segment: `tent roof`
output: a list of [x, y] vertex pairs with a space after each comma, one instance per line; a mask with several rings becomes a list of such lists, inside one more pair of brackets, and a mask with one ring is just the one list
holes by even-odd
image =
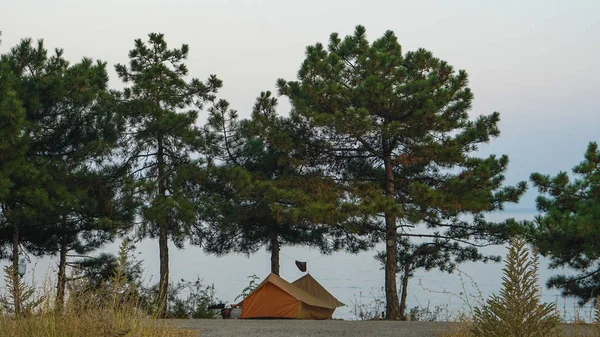
[[294, 285], [305, 291], [311, 295], [319, 299], [328, 302], [329, 306], [334, 308], [338, 307], [345, 306], [345, 304], [336, 299], [333, 295], [326, 290], [322, 285], [309, 274], [307, 274], [292, 283]]
[[304, 290], [288, 282], [275, 274], [271, 273], [267, 277], [249, 296], [253, 293], [259, 291], [262, 287], [268, 283], [272, 283], [293, 297], [300, 301], [309, 305], [331, 309], [335, 309], [338, 305], [331, 304], [327, 299], [324, 300], [316, 297], [310, 294]]

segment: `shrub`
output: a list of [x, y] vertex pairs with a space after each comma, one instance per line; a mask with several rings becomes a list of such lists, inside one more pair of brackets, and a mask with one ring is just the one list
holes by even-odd
[[448, 305], [436, 305], [431, 308], [429, 301], [426, 306], [419, 305], [412, 308], [408, 310], [408, 317], [410, 321], [421, 321], [436, 322], [447, 321], [452, 316]]
[[385, 306], [385, 297], [383, 291], [383, 287], [378, 291], [372, 288], [369, 294], [370, 295], [370, 299], [365, 300], [365, 297], [362, 292], [359, 292], [358, 298], [355, 294], [353, 299], [350, 300], [351, 304], [351, 311], [354, 316], [356, 320], [374, 320], [382, 318], [384, 314]]
[[[169, 288], [167, 318], [211, 318], [215, 316], [215, 311], [207, 309], [212, 305], [219, 301], [216, 297], [214, 284], [208, 285], [204, 285], [201, 278], [197, 278], [194, 282], [181, 279], [179, 283]], [[152, 295], [156, 301], [158, 297], [158, 284], [152, 288]]]
[[236, 301], [239, 299], [243, 300], [244, 299], [248, 296], [257, 288], [260, 283], [260, 278], [255, 274], [253, 274], [246, 277], [250, 280], [248, 286], [241, 291], [243, 292], [234, 299]]
[[554, 303], [541, 303], [541, 296], [538, 281], [538, 256], [536, 252], [531, 255], [524, 240], [518, 237], [512, 240], [503, 271], [503, 277], [502, 288], [499, 295], [492, 295], [481, 308], [475, 308], [473, 324], [470, 330], [474, 337], [549, 337], [558, 335], [560, 318], [556, 313]]

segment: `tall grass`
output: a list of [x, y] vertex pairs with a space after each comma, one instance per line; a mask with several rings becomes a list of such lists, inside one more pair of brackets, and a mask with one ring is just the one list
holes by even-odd
[[[157, 337], [161, 336], [198, 337], [199, 331], [172, 329], [148, 313], [148, 308], [143, 308], [131, 284], [127, 284], [122, 267], [116, 272], [109, 285], [103, 289], [91, 291], [78, 291], [78, 286], [71, 287], [62, 309], [57, 309], [52, 287], [42, 287], [33, 291], [31, 286], [27, 287], [9, 268], [5, 271], [7, 283], [0, 309], [0, 337], [143, 337]], [[23, 291], [28, 297], [21, 296], [21, 302], [30, 304], [24, 306], [20, 314], [14, 313], [14, 295], [10, 294], [16, 281], [28, 291]], [[122, 249], [119, 264], [124, 268], [126, 261], [126, 255]]]
[[64, 312], [49, 311], [43, 310], [38, 313], [19, 317], [13, 317], [6, 315], [0, 316], [0, 337], [10, 337], [89, 337], [95, 336], [105, 337], [145, 336], [149, 337], [168, 336], [177, 336], [184, 337], [198, 336], [198, 332], [172, 329], [166, 326], [160, 321], [140, 315], [138, 310], [133, 307], [123, 306], [113, 307], [109, 305], [97, 306], [84, 303], [69, 303]]

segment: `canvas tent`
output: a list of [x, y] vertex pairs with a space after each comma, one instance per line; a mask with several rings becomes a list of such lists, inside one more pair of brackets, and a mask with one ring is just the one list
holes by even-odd
[[314, 297], [318, 298], [327, 302], [331, 306], [336, 308], [342, 306], [346, 305], [338, 300], [331, 294], [318, 282], [309, 274], [306, 275], [293, 282], [292, 284], [308, 293]]
[[[335, 309], [343, 304], [336, 299], [311, 277], [307, 280], [301, 282], [302, 285], [307, 284], [311, 284], [310, 290], [314, 295], [298, 286], [290, 283], [278, 276], [271, 273], [256, 289], [241, 302], [242, 308], [241, 318], [284, 318], [307, 319], [327, 319], [331, 318]], [[297, 280], [300, 281], [307, 276]]]

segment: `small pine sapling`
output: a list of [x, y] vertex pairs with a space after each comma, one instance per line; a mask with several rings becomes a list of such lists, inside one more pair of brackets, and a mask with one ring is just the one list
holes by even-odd
[[560, 318], [556, 313], [554, 304], [541, 302], [540, 288], [538, 284], [538, 256], [534, 250], [533, 255], [526, 246], [525, 240], [518, 238], [514, 238], [511, 243], [503, 271], [503, 286], [499, 295], [492, 295], [482, 307], [474, 309], [474, 320], [471, 330], [473, 337], [541, 337], [558, 336]]

